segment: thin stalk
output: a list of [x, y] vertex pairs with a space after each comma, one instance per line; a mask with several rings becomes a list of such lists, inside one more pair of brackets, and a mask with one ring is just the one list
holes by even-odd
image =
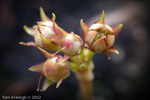
[[93, 82], [88, 80], [78, 80], [80, 91], [80, 93], [82, 100], [93, 100]]

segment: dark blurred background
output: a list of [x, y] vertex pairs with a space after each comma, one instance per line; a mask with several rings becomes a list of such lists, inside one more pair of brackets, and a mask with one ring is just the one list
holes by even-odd
[[31, 96], [41, 95], [43, 100], [80, 100], [79, 95], [78, 85], [74, 73], [71, 73], [70, 77], [64, 80], [60, 87], [57, 90], [53, 84], [47, 91], [42, 93], [36, 92], [38, 81], [40, 74], [28, 71], [29, 67], [36, 64], [46, 60], [40, 51], [33, 47], [26, 47], [18, 44], [20, 41], [24, 42], [33, 41], [33, 38], [26, 33], [23, 29], [23, 24], [31, 27], [36, 24], [37, 21], [40, 21], [39, 7], [43, 7], [46, 13], [50, 18], [52, 17], [51, 13], [54, 12], [56, 15], [56, 21], [58, 25], [64, 29], [69, 32], [73, 31], [79, 35], [83, 38], [82, 31], [80, 25], [80, 20], [84, 18], [84, 21], [90, 25], [99, 18], [104, 9], [106, 14], [105, 21], [107, 25], [113, 26], [119, 24], [124, 24], [123, 30], [120, 33], [116, 39], [115, 46], [119, 51], [121, 53], [118, 55], [110, 53], [112, 58], [109, 62], [105, 54], [96, 54], [93, 59], [95, 66], [94, 72], [95, 76], [94, 83], [94, 94], [95, 100], [150, 100], [150, 51], [150, 29], [149, 31], [150, 23], [150, 0], [84, 0], [0, 0], [0, 56], [1, 60], [0, 71], [0, 96], [10, 95]]

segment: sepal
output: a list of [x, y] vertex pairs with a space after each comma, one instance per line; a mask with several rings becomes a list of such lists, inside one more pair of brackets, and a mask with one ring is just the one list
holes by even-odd
[[89, 27], [85, 22], [84, 24], [83, 19], [81, 19], [80, 24], [83, 31], [83, 33], [84, 39], [89, 29]]
[[53, 84], [55, 83], [47, 79], [46, 78], [44, 82], [41, 90], [37, 89], [37, 91], [43, 92], [47, 90], [47, 88]]
[[105, 14], [104, 9], [102, 13], [102, 14], [98, 21], [95, 22], [95, 25], [97, 23], [101, 24], [105, 24], [104, 20]]
[[56, 88], [58, 88], [61, 84], [63, 80], [63, 78], [61, 79], [57, 82]]
[[47, 17], [42, 7], [40, 7], [40, 16], [42, 21], [51, 21], [51, 19]]
[[48, 52], [45, 50], [39, 47], [38, 48], [43, 54], [46, 58], [49, 58], [57, 56], [53, 54]]
[[57, 50], [58, 50], [62, 47], [54, 41], [51, 41], [55, 39], [52, 39], [44, 37], [42, 34], [39, 34], [41, 38], [43, 47], [44, 49], [52, 51]]
[[43, 68], [44, 62], [41, 63], [36, 65], [35, 65], [27, 69], [34, 72], [42, 73], [43, 72]]
[[113, 52], [117, 54], [119, 54], [119, 51], [113, 47], [112, 46], [109, 50], [109, 52]]
[[114, 36], [117, 37], [118, 33], [122, 30], [123, 24], [121, 24], [111, 27], [113, 30]]
[[23, 28], [28, 34], [34, 37], [35, 33], [35, 29], [34, 28], [30, 28], [25, 25], [24, 24]]
[[38, 46], [34, 43], [36, 42], [29, 42], [25, 43], [23, 42], [19, 42], [19, 44], [26, 46], [32, 46], [36, 47]]

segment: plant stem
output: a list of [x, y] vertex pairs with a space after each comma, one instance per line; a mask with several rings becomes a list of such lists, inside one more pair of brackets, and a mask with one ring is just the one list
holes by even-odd
[[83, 48], [79, 56], [73, 57], [71, 58], [72, 62], [71, 64], [72, 66], [73, 71], [75, 74], [78, 81], [79, 86], [80, 90], [80, 93], [82, 100], [93, 100], [93, 83], [94, 75], [93, 71], [94, 67], [94, 64], [92, 60], [94, 53], [91, 51], [85, 48]]
[[87, 68], [83, 70], [79, 70], [75, 72], [78, 82], [80, 90], [80, 92], [82, 100], [93, 100], [93, 77], [94, 79], [93, 71], [94, 65], [92, 61], [88, 63], [87, 64]]
[[80, 95], [81, 93], [82, 100], [93, 100], [93, 85], [92, 81], [86, 80], [78, 80], [80, 91]]

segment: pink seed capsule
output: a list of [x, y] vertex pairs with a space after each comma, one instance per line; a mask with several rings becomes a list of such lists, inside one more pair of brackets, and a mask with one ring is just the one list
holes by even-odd
[[[38, 48], [44, 55], [47, 59], [45, 62], [35, 65], [29, 68], [30, 72], [31, 71], [37, 72], [42, 74], [41, 75], [39, 79], [38, 87], [37, 91], [41, 91], [45, 91], [50, 85], [57, 83], [56, 88], [58, 88], [64, 79], [68, 77], [70, 74], [71, 67], [69, 61], [64, 57], [50, 53], [43, 49], [39, 47]], [[43, 75], [47, 78], [45, 80], [44, 82], [41, 90], [40, 89], [40, 82]]]
[[54, 82], [56, 82], [63, 78], [67, 77], [68, 75], [69, 77], [70, 71], [70, 66], [68, 61], [63, 61], [63, 57], [59, 56], [60, 57], [55, 57], [47, 59], [47, 60], [44, 65], [43, 68], [43, 72], [46, 72], [43, 74], [47, 77], [46, 78]]
[[77, 35], [72, 32], [72, 33], [66, 36], [63, 42], [63, 46], [64, 48], [63, 52], [67, 55], [70, 56], [74, 56], [79, 54], [83, 46], [83, 40]]

